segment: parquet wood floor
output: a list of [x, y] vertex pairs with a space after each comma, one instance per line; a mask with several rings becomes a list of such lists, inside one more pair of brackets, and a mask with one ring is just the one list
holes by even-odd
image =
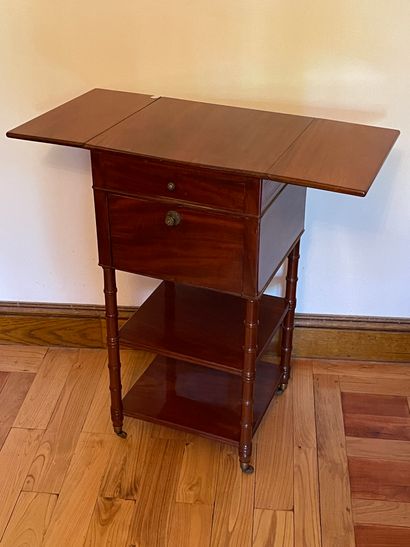
[[[410, 546], [410, 364], [399, 365], [345, 361], [296, 360], [289, 389], [273, 402], [255, 438], [254, 461], [257, 467], [253, 475], [243, 475], [239, 470], [236, 449], [189, 434], [127, 418], [125, 425], [129, 437], [125, 440], [117, 438], [110, 430], [105, 350], [0, 346], [0, 547], [338, 547], [406, 547]], [[149, 353], [125, 351], [123, 355], [124, 386], [127, 390], [155, 357]]]

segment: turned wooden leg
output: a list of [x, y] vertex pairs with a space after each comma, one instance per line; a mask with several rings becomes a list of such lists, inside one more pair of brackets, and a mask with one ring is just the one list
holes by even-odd
[[115, 279], [115, 271], [113, 268], [103, 267], [104, 275], [104, 289], [106, 317], [107, 341], [108, 357], [109, 379], [111, 398], [111, 417], [115, 433], [119, 436], [125, 438], [126, 434], [123, 430], [123, 416], [121, 374], [121, 368], [119, 348], [118, 317], [117, 302], [116, 295], [117, 291]]
[[288, 261], [286, 281], [286, 293], [285, 298], [288, 304], [289, 308], [282, 325], [281, 356], [281, 362], [282, 374], [281, 383], [279, 388], [282, 392], [286, 389], [290, 376], [290, 367], [292, 347], [296, 301], [296, 296], [298, 263], [300, 255], [299, 250], [300, 245], [298, 241], [288, 257]]
[[253, 419], [253, 395], [256, 367], [257, 343], [258, 317], [258, 300], [247, 300], [246, 306], [245, 325], [244, 362], [243, 361], [242, 384], [241, 430], [240, 433], [239, 454], [240, 466], [243, 472], [247, 473], [251, 473], [255, 470], [250, 464], [252, 449]]

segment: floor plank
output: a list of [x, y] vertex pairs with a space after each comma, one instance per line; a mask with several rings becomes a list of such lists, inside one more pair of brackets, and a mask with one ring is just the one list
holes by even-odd
[[38, 347], [34, 346], [6, 345], [0, 345], [0, 371], [9, 372], [27, 372], [36, 373], [38, 370], [44, 357], [47, 352], [48, 348], [45, 346]]
[[410, 528], [410, 503], [391, 502], [378, 500], [356, 499], [352, 499], [353, 517], [355, 524], [372, 524], [388, 526], [405, 527]]
[[9, 373], [8, 372], [4, 372], [0, 371], [0, 395], [2, 390], [6, 382], [9, 375]]
[[176, 501], [184, 503], [198, 503], [206, 505], [212, 505], [215, 497], [216, 479], [218, 469], [220, 448], [220, 443], [196, 436], [189, 442], [185, 443], [182, 465], [176, 492]]
[[69, 357], [72, 361], [71, 369], [37, 453], [29, 472], [23, 490], [53, 493], [59, 493], [77, 443], [79, 436], [93, 397], [95, 388], [104, 367], [106, 358], [104, 350], [74, 350]]
[[[110, 395], [109, 388], [108, 367], [101, 376], [97, 386], [93, 400], [83, 427], [83, 431], [110, 434], [113, 430], [110, 414]], [[122, 380], [123, 394], [126, 394], [136, 381], [149, 365], [155, 356], [155, 355], [149, 352], [121, 350], [122, 376]]]
[[340, 376], [340, 384], [342, 392], [353, 392], [385, 395], [410, 396], [410, 379], [394, 379], [386, 378], [382, 379], [376, 378], [361, 378], [345, 376]]
[[241, 472], [238, 462], [237, 450], [225, 444], [221, 449], [220, 463], [218, 473], [211, 541], [211, 547], [242, 547], [251, 545], [252, 541], [253, 513], [255, 490], [255, 474], [247, 475]]
[[410, 418], [410, 414], [406, 397], [400, 396], [371, 394], [355, 393], [348, 393], [342, 393], [342, 404], [343, 412], [347, 414], [352, 414], [373, 415], [382, 417], [389, 416], [406, 417]]
[[346, 436], [355, 437], [360, 437], [410, 441], [410, 417], [393, 416], [385, 417], [367, 415], [351, 414], [344, 414], [344, 421]]
[[359, 525], [355, 527], [356, 547], [408, 547], [410, 544], [410, 528], [397, 528], [390, 526], [375, 526]]
[[255, 509], [254, 515], [253, 540], [252, 547], [294, 547], [293, 518], [293, 512], [289, 511], [275, 511], [263, 509]]
[[41, 429], [45, 429], [49, 422], [68, 375], [73, 363], [73, 357], [78, 353], [74, 350], [60, 349], [50, 349], [47, 353], [42, 362], [31, 386], [14, 422], [14, 427]]
[[10, 425], [6, 425], [0, 424], [0, 451], [3, 446], [4, 443], [11, 429], [9, 426]]
[[134, 500], [126, 500], [98, 497], [88, 530], [85, 542], [83, 547], [129, 547], [128, 539], [130, 526], [135, 504]]
[[124, 423], [124, 427], [127, 432], [127, 438], [121, 443], [117, 443], [111, 455], [109, 463], [103, 476], [99, 496], [106, 498], [118, 498], [123, 499], [136, 500], [143, 480], [146, 463], [150, 456], [151, 440], [151, 432], [154, 425], [141, 421], [126, 417]]
[[355, 547], [350, 494], [347, 458], [345, 451], [345, 443], [341, 399], [338, 378], [326, 375], [318, 375], [314, 377], [315, 399], [315, 409], [317, 433], [318, 458], [320, 489], [320, 502], [322, 526], [322, 537], [323, 547]]
[[147, 451], [147, 455], [143, 465], [141, 482], [137, 498], [131, 527], [130, 544], [139, 546], [152, 545], [166, 545], [170, 534], [169, 526], [170, 526], [172, 508], [174, 504], [178, 479], [182, 463], [184, 444], [179, 441], [156, 439], [151, 439]]
[[0, 494], [0, 538], [2, 537], [22, 488], [26, 475], [40, 442], [42, 436], [44, 432], [39, 430], [11, 429], [0, 452]]
[[349, 458], [349, 470], [352, 498], [375, 499], [390, 501], [410, 502], [410, 461], [406, 462], [395, 461], [394, 464], [387, 460], [372, 460], [357, 458]]
[[256, 476], [255, 507], [264, 509], [285, 510], [292, 510], [294, 502], [293, 495], [293, 437], [291, 433], [293, 429], [293, 401], [290, 389], [284, 392], [281, 396], [274, 399], [265, 416], [256, 436], [257, 448], [256, 466], [258, 470]]
[[392, 462], [397, 461], [410, 462], [410, 442], [406, 441], [388, 440], [384, 439], [372, 438], [346, 437], [346, 447], [348, 456], [362, 458], [388, 460]]
[[110, 455], [116, 442], [120, 443], [121, 439], [111, 436], [82, 433], [77, 448], [67, 473], [54, 511], [53, 518], [44, 539], [44, 547], [55, 547], [59, 545], [68, 545], [72, 547], [83, 547], [87, 534], [89, 525], [97, 499], [103, 473], [108, 463]]
[[166, 547], [209, 547], [212, 524], [213, 507], [208, 505], [192, 503], [180, 503], [178, 502], [172, 505], [169, 530], [167, 540]]
[[293, 398], [294, 428], [294, 522], [295, 544], [299, 547], [320, 547], [321, 542], [319, 494], [319, 483], [317, 459], [316, 426], [312, 367], [308, 365], [300, 366], [296, 364], [293, 368], [291, 387]]
[[33, 383], [35, 376], [33, 373], [21, 372], [10, 372], [0, 393], [0, 424], [11, 427], [15, 419], [31, 385]]
[[57, 500], [57, 495], [29, 492], [22, 492], [19, 497], [1, 542], [1, 547], [41, 547], [43, 543], [43, 538], [51, 520], [53, 511]]
[[[16, 355], [9, 354], [6, 369], [15, 361], [17, 370], [0, 373], [0, 462], [0, 533], [6, 531], [1, 546], [36, 547], [45, 533], [45, 545], [98, 546], [237, 547], [353, 547], [355, 532], [358, 546], [408, 545], [407, 531], [410, 527], [410, 414], [407, 371], [402, 365], [348, 362], [341, 363], [296, 359], [289, 388], [284, 395], [275, 399], [256, 436], [253, 460], [256, 464], [254, 475], [241, 474], [236, 449], [198, 436], [126, 417], [124, 425], [129, 437], [124, 440], [113, 435], [109, 412], [105, 351], [51, 349], [35, 355], [36, 369], [19, 372], [31, 355], [18, 349]], [[122, 353], [125, 391], [133, 383], [152, 358], [152, 354], [127, 350]]]
[[331, 374], [341, 376], [355, 377], [364, 379], [373, 378], [383, 379], [410, 380], [410, 368], [408, 363], [396, 364], [398, 363], [380, 363], [360, 361], [334, 360], [322, 359], [324, 360], [300, 360], [303, 362], [308, 361], [312, 361], [313, 370], [314, 374]]

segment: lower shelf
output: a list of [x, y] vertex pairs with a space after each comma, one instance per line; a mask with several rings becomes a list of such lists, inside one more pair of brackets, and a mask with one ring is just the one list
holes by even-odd
[[[225, 372], [207, 368], [175, 359], [158, 356], [123, 399], [124, 411], [125, 415], [165, 425], [199, 434], [235, 445], [239, 442], [240, 431], [242, 382], [240, 377]], [[258, 361], [254, 394], [254, 431], [255, 431], [267, 409], [280, 381], [281, 376], [279, 366]]]
[[[121, 343], [126, 347], [146, 350], [177, 359], [200, 364], [240, 375], [243, 367], [244, 322], [246, 300], [241, 297], [200, 288], [176, 284], [162, 283], [150, 296], [122, 328], [120, 332]], [[269, 342], [281, 324], [288, 310], [288, 305], [283, 298], [264, 295], [260, 299], [258, 335], [258, 357], [262, 355]]]

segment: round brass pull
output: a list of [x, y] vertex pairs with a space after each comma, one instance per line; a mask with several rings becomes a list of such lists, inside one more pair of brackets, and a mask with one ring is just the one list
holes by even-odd
[[181, 221], [181, 217], [179, 213], [175, 211], [168, 211], [165, 218], [165, 224], [170, 227], [177, 226]]
[[167, 189], [170, 191], [174, 191], [175, 189], [175, 183], [171, 181], [167, 183]]

